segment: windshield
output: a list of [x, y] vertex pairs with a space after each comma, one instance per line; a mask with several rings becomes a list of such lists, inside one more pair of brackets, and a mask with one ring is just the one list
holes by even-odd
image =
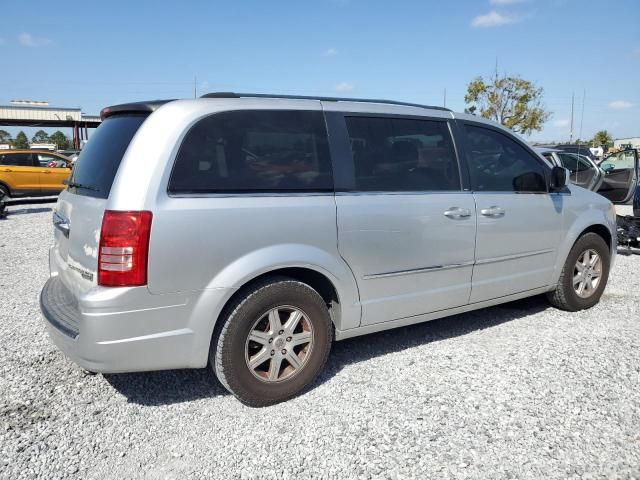
[[627, 150], [621, 152], [615, 153], [604, 159], [600, 166], [605, 172], [616, 170], [627, 169], [633, 169], [635, 166], [635, 158], [633, 150]]

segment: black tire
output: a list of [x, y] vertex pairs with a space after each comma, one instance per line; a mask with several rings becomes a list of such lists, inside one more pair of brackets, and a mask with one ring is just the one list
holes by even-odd
[[[568, 311], [577, 311], [590, 308], [598, 303], [607, 283], [610, 266], [610, 251], [608, 246], [602, 237], [595, 233], [587, 233], [579, 238], [572, 248], [566, 260], [557, 285], [555, 289], [547, 294], [547, 298], [552, 305], [560, 309]], [[601, 258], [602, 265], [600, 281], [591, 294], [586, 298], [580, 297], [574, 288], [573, 279], [575, 272], [574, 270], [577, 262], [581, 255], [588, 250], [594, 250]]]
[[9, 191], [7, 187], [5, 185], [1, 184], [0, 185], [0, 200], [5, 199], [9, 200]]
[[[314, 289], [304, 283], [285, 277], [275, 277], [256, 283], [227, 308], [219, 320], [220, 324], [213, 336], [210, 351], [210, 363], [222, 385], [243, 403], [252, 407], [262, 407], [272, 405], [289, 399], [303, 392], [316, 378], [323, 369], [328, 357], [333, 339], [333, 327], [326, 303]], [[313, 342], [301, 368], [290, 377], [280, 381], [270, 382], [257, 378], [247, 364], [245, 353], [248, 344], [247, 339], [257, 320], [264, 317], [270, 310], [285, 306], [291, 306], [304, 312], [313, 332]]]

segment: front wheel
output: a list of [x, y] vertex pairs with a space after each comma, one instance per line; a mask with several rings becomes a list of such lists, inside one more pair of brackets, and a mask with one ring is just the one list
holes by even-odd
[[333, 329], [327, 306], [321, 296], [308, 285], [289, 278], [275, 278], [259, 283], [228, 308], [226, 316], [220, 319], [223, 323], [217, 338], [213, 337], [210, 352], [210, 360], [218, 378], [224, 386], [242, 402], [250, 406], [259, 407], [275, 404], [296, 396], [311, 384], [324, 367], [330, 350], [333, 337]]
[[566, 260], [557, 285], [555, 289], [547, 294], [551, 304], [560, 309], [570, 311], [576, 311], [589, 308], [598, 303], [607, 283], [610, 265], [610, 255], [609, 248], [604, 240], [598, 235], [594, 233], [587, 233], [578, 239], [571, 250]]

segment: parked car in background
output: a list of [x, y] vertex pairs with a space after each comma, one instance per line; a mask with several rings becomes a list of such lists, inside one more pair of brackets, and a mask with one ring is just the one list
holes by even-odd
[[544, 293], [559, 308], [575, 311], [595, 306], [604, 290], [615, 249], [615, 213], [610, 202], [595, 193], [567, 183], [567, 169], [551, 165], [508, 129], [476, 116], [454, 113], [448, 109], [389, 101], [215, 93], [200, 99], [133, 103], [104, 108], [101, 123], [85, 150], [54, 210], [55, 239], [49, 255], [51, 275], [40, 295], [41, 308], [52, 340], [74, 361], [91, 371], [118, 372], [211, 366], [222, 384], [246, 405], [265, 406], [291, 398], [311, 385], [326, 363], [333, 341], [398, 327]]
[[607, 157], [598, 164], [586, 156], [568, 152], [548, 147], [535, 147], [536, 152], [543, 156], [552, 165], [561, 166], [570, 170], [570, 182], [596, 192], [604, 196], [614, 203], [619, 204], [631, 204], [637, 190], [637, 186], [640, 176], [640, 170], [637, 150], [632, 149], [616, 153]]
[[570, 171], [570, 181], [575, 184], [587, 189], [594, 191], [598, 190], [604, 180], [605, 174], [592, 159], [586, 156], [553, 148], [535, 147], [535, 150], [545, 158], [552, 165], [563, 167]]
[[67, 150], [62, 150], [58, 152], [60, 154], [70, 159], [73, 165], [77, 159], [81, 151], [76, 149], [69, 149]]
[[638, 184], [640, 180], [639, 153], [637, 149], [628, 149], [609, 155], [599, 162], [599, 168], [605, 172], [604, 180], [597, 192], [615, 203], [629, 205], [633, 203], [634, 197], [638, 190]]
[[15, 198], [29, 196], [50, 196], [59, 194], [65, 187], [63, 182], [69, 178], [71, 171], [71, 163], [70, 159], [54, 152], [31, 150], [0, 150], [0, 195]]
[[588, 145], [576, 144], [560, 144], [549, 147], [567, 152], [572, 153], [580, 154], [588, 157], [594, 161], [599, 160], [592, 152]]

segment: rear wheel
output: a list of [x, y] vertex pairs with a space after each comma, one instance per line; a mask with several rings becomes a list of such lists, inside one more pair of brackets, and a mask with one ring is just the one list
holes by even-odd
[[594, 233], [587, 233], [578, 239], [567, 257], [556, 288], [547, 295], [550, 303], [558, 308], [569, 311], [576, 311], [592, 307], [598, 303], [607, 283], [610, 265], [610, 255], [609, 248], [604, 240], [598, 235]]
[[243, 403], [255, 407], [271, 405], [296, 396], [311, 384], [324, 367], [330, 350], [333, 337], [332, 325], [327, 306], [321, 296], [308, 285], [288, 278], [275, 278], [259, 283], [228, 308], [217, 338], [213, 338], [210, 353], [211, 363], [220, 382]]

